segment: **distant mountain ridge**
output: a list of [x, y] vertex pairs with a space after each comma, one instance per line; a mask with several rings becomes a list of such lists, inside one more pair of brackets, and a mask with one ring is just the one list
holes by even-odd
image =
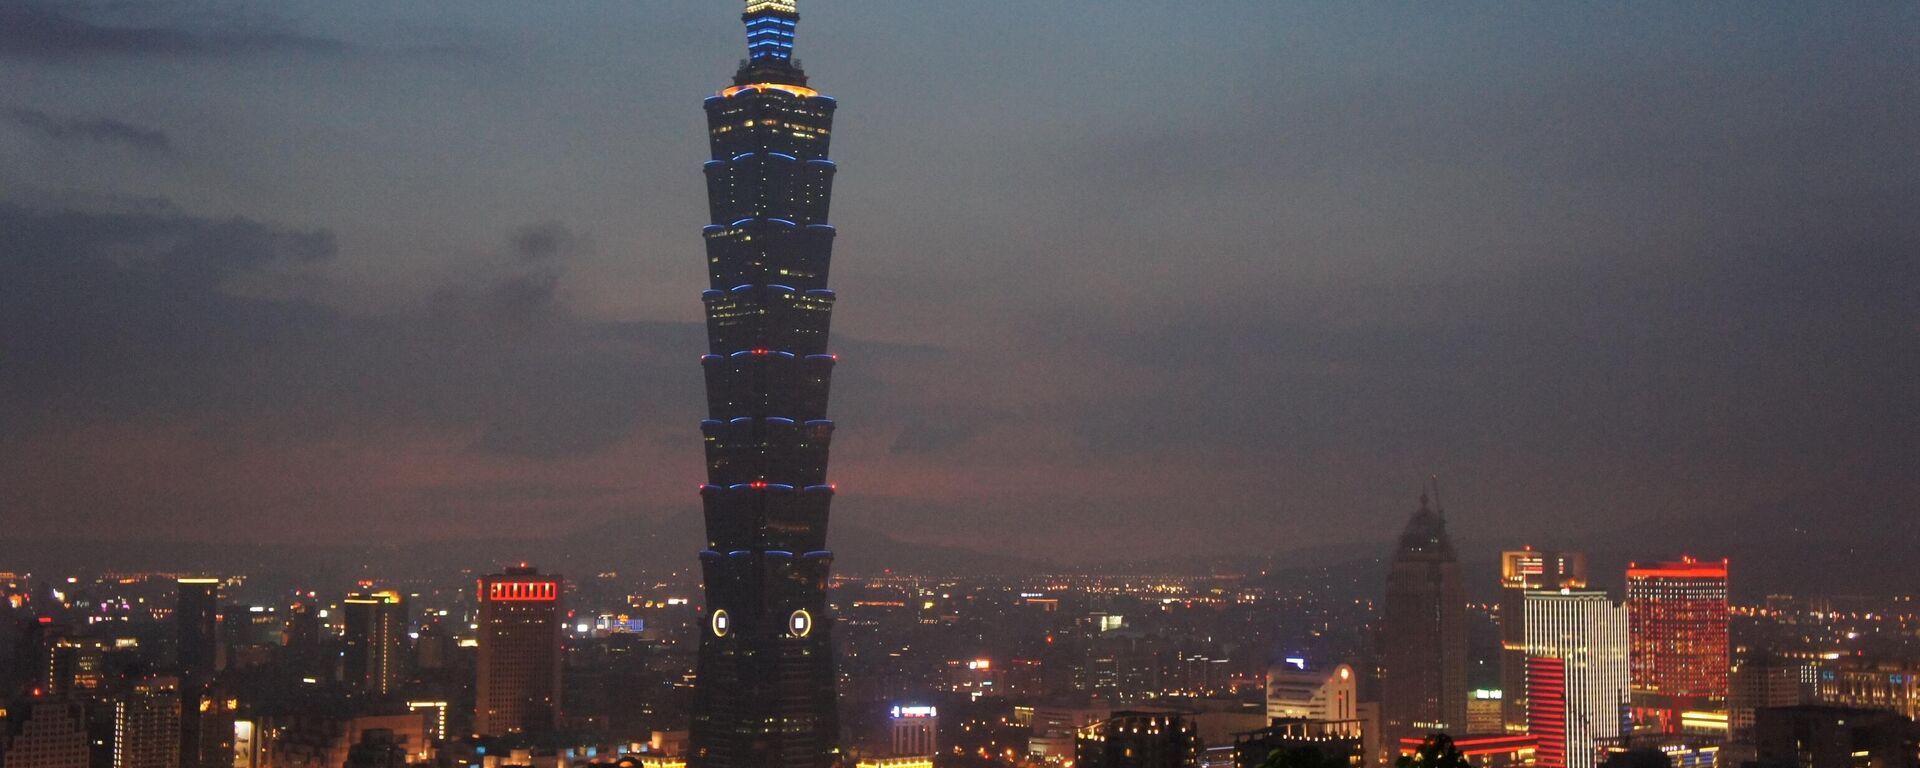
[[[525, 560], [558, 572], [577, 574], [641, 568], [651, 571], [692, 569], [703, 533], [698, 515], [688, 514], [657, 521], [614, 521], [552, 538], [458, 540], [382, 545], [219, 544], [162, 541], [0, 540], [0, 569], [49, 575], [111, 571], [188, 571], [291, 574], [314, 583], [344, 583], [359, 578], [433, 578]], [[1471, 598], [1486, 601], [1495, 595], [1499, 552], [1526, 544], [1575, 549], [1589, 554], [1594, 586], [1619, 592], [1626, 563], [1691, 555], [1731, 559], [1732, 587], [1737, 599], [1755, 600], [1772, 593], [1841, 594], [1902, 594], [1920, 592], [1920, 558], [1911, 557], [1912, 542], [1920, 541], [1920, 516], [1885, 513], [1875, 530], [1841, 530], [1815, 514], [1784, 504], [1718, 518], [1635, 522], [1608, 533], [1584, 538], [1517, 535], [1511, 540], [1456, 539]], [[877, 530], [842, 525], [831, 534], [836, 574], [865, 575], [887, 572], [942, 576], [1011, 576], [1048, 573], [1218, 575], [1326, 569], [1351, 577], [1358, 595], [1378, 594], [1392, 539], [1283, 549], [1267, 555], [1178, 555], [1060, 564], [954, 546], [902, 541]]]

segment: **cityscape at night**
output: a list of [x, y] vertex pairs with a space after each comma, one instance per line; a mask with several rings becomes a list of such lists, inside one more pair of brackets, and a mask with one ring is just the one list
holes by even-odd
[[1920, 42], [1920, 4], [1619, 6], [812, 0], [328, 0], [0, 0], [0, 768], [1920, 768]]

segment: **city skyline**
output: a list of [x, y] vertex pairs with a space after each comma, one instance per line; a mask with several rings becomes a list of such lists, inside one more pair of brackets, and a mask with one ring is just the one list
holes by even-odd
[[[1442, 16], [1426, 10], [1131, 7], [1094, 25], [1065, 8], [1002, 4], [965, 9], [822, 2], [815, 61], [842, 73], [835, 93], [871, 109], [842, 189], [854, 310], [842, 318], [847, 417], [863, 425], [841, 448], [841, 521], [914, 541], [1079, 564], [1154, 544], [1211, 552], [1384, 541], [1397, 529], [1410, 485], [1441, 474], [1461, 538], [1581, 536], [1673, 517], [1702, 527], [1756, 513], [1827, 545], [1910, 519], [1913, 413], [1898, 404], [1920, 361], [1899, 286], [1913, 283], [1912, 162], [1898, 140], [1915, 102], [1900, 33], [1913, 27], [1912, 7], [1874, 6], [1847, 15], [1785, 6], [1731, 20], [1706, 9], [1535, 9]], [[698, 223], [697, 119], [681, 113], [733, 59], [734, 30], [707, 6], [474, 4], [441, 16], [410, 5], [177, 9], [34, 1], [8, 7], [0, 36], [0, 175], [7, 368], [0, 372], [0, 520], [23, 539], [208, 536], [227, 541], [443, 540], [665, 520], [687, 512], [700, 331], [682, 300], [700, 278], [679, 256]], [[913, 29], [1005, 29], [980, 45], [927, 40]], [[1174, 532], [1139, 533], [1169, 509], [1189, 521]], [[47, 28], [79, 29], [68, 48], [51, 48]]]
[[0, 0], [0, 764], [8, 768], [1920, 768], [1920, 514], [1920, 397], [1919, 218], [1920, 6], [1437, 7], [784, 0], [514, 2]]

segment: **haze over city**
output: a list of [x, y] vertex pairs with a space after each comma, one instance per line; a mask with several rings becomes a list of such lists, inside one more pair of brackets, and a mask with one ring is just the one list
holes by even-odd
[[[1915, 497], [1915, 189], [1912, 5], [1615, 8], [1550, 6], [1433, 9], [1270, 4], [854, 3], [811, 8], [802, 61], [827, 72], [851, 112], [838, 191], [843, 296], [839, 522], [915, 541], [1073, 564], [1137, 555], [1144, 546], [1240, 555], [1308, 545], [1385, 541], [1428, 476], [1439, 475], [1462, 537], [1596, 535], [1659, 521], [1764, 521], [1864, 534], [1907, 519]], [[0, 10], [4, 345], [0, 382], [0, 512], [12, 539], [153, 537], [248, 542], [456, 539], [648, 524], [694, 508], [697, 356], [698, 97], [735, 58], [734, 34], [701, 3], [25, 3]]]

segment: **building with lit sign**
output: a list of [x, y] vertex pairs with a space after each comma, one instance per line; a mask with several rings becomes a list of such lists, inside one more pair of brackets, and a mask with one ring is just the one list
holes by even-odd
[[891, 756], [931, 756], [938, 752], [938, 735], [939, 721], [937, 708], [929, 705], [913, 705], [909, 706], [895, 706], [891, 708], [889, 721]]
[[1382, 730], [1389, 744], [1435, 732], [1459, 733], [1467, 721], [1467, 650], [1466, 599], [1454, 549], [1446, 532], [1444, 512], [1429, 507], [1428, 496], [1422, 494], [1419, 507], [1404, 530], [1389, 570], [1380, 638]]
[[1630, 682], [1628, 618], [1625, 606], [1613, 602], [1604, 591], [1527, 591], [1525, 598], [1528, 707], [1530, 733], [1538, 739], [1537, 763], [1543, 768], [1594, 768], [1600, 748], [1617, 743], [1624, 733]]
[[1647, 565], [1631, 564], [1627, 571], [1627, 605], [1631, 622], [1632, 682], [1636, 723], [1656, 732], [1672, 734], [1680, 731], [1679, 713], [1690, 710], [1725, 710], [1731, 665], [1729, 639], [1728, 561], [1703, 562], [1687, 556], [1679, 561]]
[[560, 598], [562, 581], [558, 575], [541, 575], [538, 569], [522, 565], [479, 580], [479, 624], [477, 649], [474, 732], [484, 736], [549, 732], [555, 728], [562, 703], [561, 678], [561, 634], [564, 617]]
[[748, 55], [730, 86], [706, 100], [711, 158], [705, 165], [711, 223], [703, 229], [710, 288], [703, 293], [709, 349], [703, 357], [708, 417], [702, 424], [708, 481], [700, 487], [708, 545], [700, 556], [708, 609], [700, 643], [692, 707], [689, 762], [695, 768], [820, 768], [839, 758], [835, 676], [825, 591], [832, 558], [826, 540], [829, 505], [835, 490], [827, 480], [828, 449], [835, 425], [827, 417], [829, 385], [837, 358], [826, 350], [834, 294], [827, 286], [834, 227], [827, 222], [834, 163], [827, 158], [835, 101], [812, 89], [792, 56], [798, 14], [792, 1], [751, 0], [745, 14]]
[[1525, 593], [1530, 590], [1586, 589], [1588, 581], [1587, 561], [1584, 554], [1527, 548], [1502, 552], [1499, 615], [1501, 639], [1501, 710], [1502, 728], [1489, 730], [1469, 729], [1477, 733], [1487, 733], [1503, 729], [1509, 732], [1525, 732], [1527, 727], [1525, 684], [1526, 655], [1524, 650], [1525, 612]]

